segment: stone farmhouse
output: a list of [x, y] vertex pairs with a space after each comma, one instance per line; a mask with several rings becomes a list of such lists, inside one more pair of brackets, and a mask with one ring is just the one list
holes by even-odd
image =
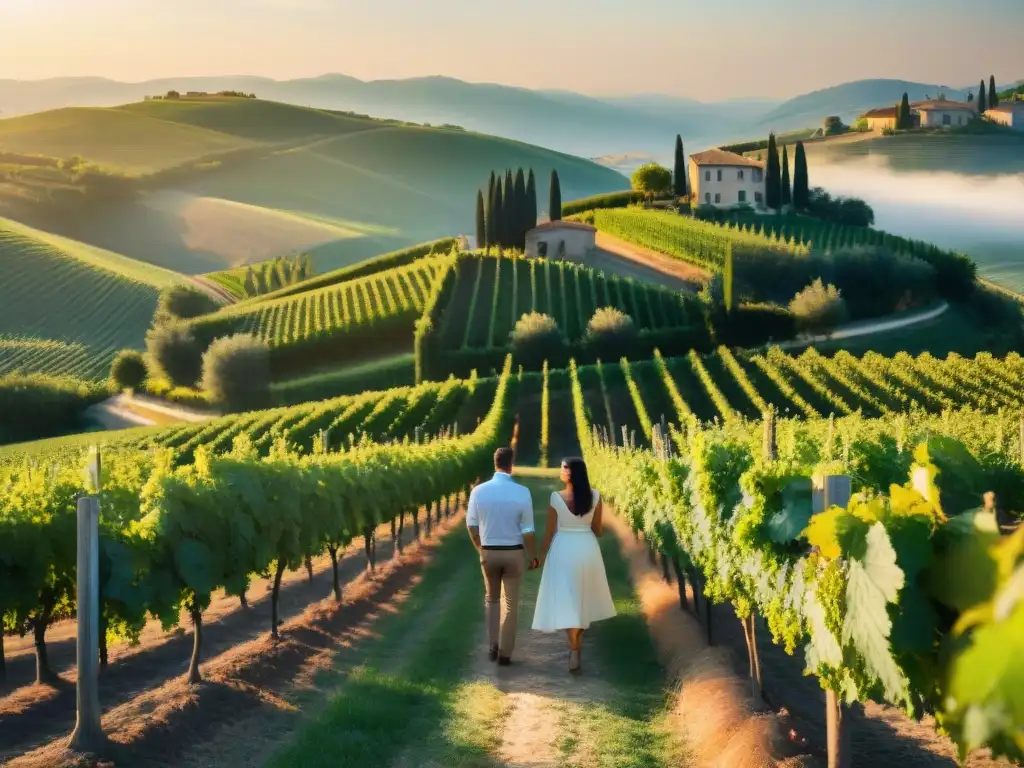
[[718, 208], [730, 208], [743, 205], [749, 205], [760, 210], [765, 206], [765, 172], [764, 163], [738, 154], [720, 149], [711, 149], [690, 156], [689, 173], [691, 188], [691, 199], [695, 205], [708, 205]]
[[556, 220], [542, 223], [527, 232], [525, 246], [525, 257], [530, 258], [542, 258], [584, 262], [586, 258], [596, 247], [596, 228], [586, 223], [571, 221]]
[[[972, 102], [962, 102], [939, 98], [910, 103], [912, 128], [927, 127], [952, 127], [965, 125], [977, 115], [977, 105]], [[895, 128], [898, 106], [894, 105], [871, 110], [861, 115], [860, 119], [867, 121], [870, 130], [877, 132]]]

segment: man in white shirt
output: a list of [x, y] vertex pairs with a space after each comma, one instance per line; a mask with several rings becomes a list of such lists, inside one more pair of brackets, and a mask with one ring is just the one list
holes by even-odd
[[[509, 665], [515, 642], [521, 578], [528, 566], [531, 570], [538, 567], [532, 498], [529, 489], [512, 480], [513, 450], [507, 446], [497, 450], [494, 457], [495, 473], [493, 478], [477, 486], [471, 491], [468, 504], [467, 521], [470, 537], [479, 553], [485, 584], [485, 614], [488, 631], [490, 659], [502, 665]], [[529, 564], [525, 563], [524, 554], [528, 548], [530, 556]]]

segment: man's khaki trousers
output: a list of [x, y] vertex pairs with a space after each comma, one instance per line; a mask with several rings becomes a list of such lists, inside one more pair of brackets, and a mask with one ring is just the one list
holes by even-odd
[[481, 554], [481, 562], [485, 585], [485, 612], [490, 648], [497, 646], [501, 657], [510, 658], [514, 650], [518, 613], [520, 584], [526, 568], [524, 549], [506, 550], [485, 550]]

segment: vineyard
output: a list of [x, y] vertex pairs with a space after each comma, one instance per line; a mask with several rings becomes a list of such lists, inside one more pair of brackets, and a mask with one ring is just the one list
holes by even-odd
[[[149, 613], [169, 627], [176, 625], [183, 607], [197, 630], [190, 679], [198, 680], [202, 614], [215, 589], [244, 596], [250, 576], [275, 570], [271, 632], [277, 636], [277, 592], [283, 570], [300, 567], [308, 558], [327, 552], [335, 563], [335, 594], [340, 600], [336, 554], [357, 536], [365, 536], [370, 553], [373, 533], [380, 524], [409, 515], [416, 521], [423, 507], [437, 512], [489, 468], [493, 446], [511, 432], [510, 390], [513, 385], [509, 361], [501, 377], [488, 388], [457, 383], [355, 397], [309, 411], [248, 416], [233, 424], [208, 425], [192, 435], [165, 433], [142, 450], [142, 443], [107, 446], [103, 452], [101, 554], [103, 622], [107, 631], [130, 639], [137, 637]], [[0, 489], [0, 535], [8, 547], [0, 574], [0, 610], [6, 627], [30, 626], [36, 638], [38, 679], [50, 680], [44, 636], [51, 621], [74, 614], [75, 498], [84, 492], [81, 454], [68, 451], [61, 462], [41, 469], [28, 462], [7, 465]], [[413, 442], [346, 442], [329, 452], [315, 429], [350, 424], [371, 429], [382, 439], [407, 435], [430, 413], [447, 426], [460, 412], [453, 390], [480, 407], [480, 417], [463, 436]], [[290, 427], [261, 452], [260, 439], [269, 425]], [[286, 440], [311, 435], [311, 450], [301, 454]], [[216, 455], [231, 436], [230, 452]]]
[[105, 378], [114, 355], [124, 347], [140, 347], [157, 301], [157, 288], [173, 283], [172, 274], [156, 268], [142, 281], [136, 264], [115, 255], [78, 245], [73, 248], [60, 238], [45, 235], [20, 225], [0, 223], [0, 252], [5, 268], [0, 290], [0, 374], [13, 372], [63, 374], [89, 379]]
[[[799, 649], [806, 658], [806, 673], [816, 676], [827, 695], [829, 764], [841, 765], [848, 706], [859, 701], [882, 701], [916, 716], [931, 712], [959, 746], [961, 757], [983, 745], [1014, 759], [1024, 756], [1019, 733], [1021, 694], [1009, 665], [1024, 652], [1024, 607], [1017, 598], [1024, 569], [1024, 532], [1001, 538], [998, 512], [1024, 509], [1024, 473], [1019, 445], [1013, 456], [991, 440], [1003, 427], [989, 417], [963, 414], [911, 424], [905, 419], [790, 422], [777, 428], [774, 420], [737, 429], [702, 428], [691, 419], [662, 438], [655, 432], [654, 450], [624, 446], [589, 407], [582, 378], [573, 369], [572, 388], [578, 435], [594, 481], [666, 564], [694, 587], [694, 601], [705, 605], [705, 621], [710, 628], [710, 602], [732, 605], [746, 636], [752, 691], [760, 697], [763, 675], [755, 633], [758, 620], [766, 624], [773, 641], [792, 655]], [[817, 505], [811, 475], [851, 477], [853, 499]], [[980, 509], [986, 491], [996, 492], [991, 508]]]
[[465, 254], [450, 264], [450, 268], [439, 276], [439, 287], [431, 303], [427, 306], [417, 328], [416, 341], [417, 368], [420, 378], [439, 378], [449, 374], [466, 375], [473, 369], [487, 371], [498, 367], [511, 345], [510, 334], [520, 317], [533, 312], [547, 314], [556, 322], [577, 357], [588, 354], [584, 344], [588, 323], [598, 308], [615, 307], [631, 317], [638, 332], [638, 349], [652, 349], [660, 344], [674, 351], [706, 343], [707, 333], [700, 304], [691, 296], [631, 279], [608, 275], [571, 262]]
[[725, 269], [726, 255], [730, 250], [745, 249], [777, 250], [796, 255], [807, 253], [807, 248], [792, 241], [780, 239], [751, 230], [724, 227], [668, 212], [631, 209], [600, 209], [583, 215], [600, 230], [631, 243], [660, 252], [710, 272], [721, 272]]
[[193, 321], [192, 328], [198, 338], [208, 340], [232, 333], [250, 333], [276, 349], [289, 348], [290, 353], [308, 355], [310, 348], [328, 343], [338, 355], [347, 359], [385, 354], [390, 351], [402, 351], [410, 346], [414, 322], [421, 313], [431, 293], [435, 276], [449, 264], [449, 256], [418, 260], [412, 264], [321, 288], [270, 300], [250, 302], [232, 306]]

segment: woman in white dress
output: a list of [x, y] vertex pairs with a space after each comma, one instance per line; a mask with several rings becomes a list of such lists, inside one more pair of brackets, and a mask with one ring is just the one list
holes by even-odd
[[591, 488], [585, 463], [579, 457], [563, 460], [560, 477], [566, 488], [560, 492], [552, 492], [547, 513], [546, 531], [542, 547], [543, 570], [532, 629], [547, 632], [566, 630], [570, 649], [569, 671], [575, 673], [581, 669], [580, 654], [583, 632], [594, 622], [616, 616], [597, 536], [601, 536], [603, 506], [597, 491]]

